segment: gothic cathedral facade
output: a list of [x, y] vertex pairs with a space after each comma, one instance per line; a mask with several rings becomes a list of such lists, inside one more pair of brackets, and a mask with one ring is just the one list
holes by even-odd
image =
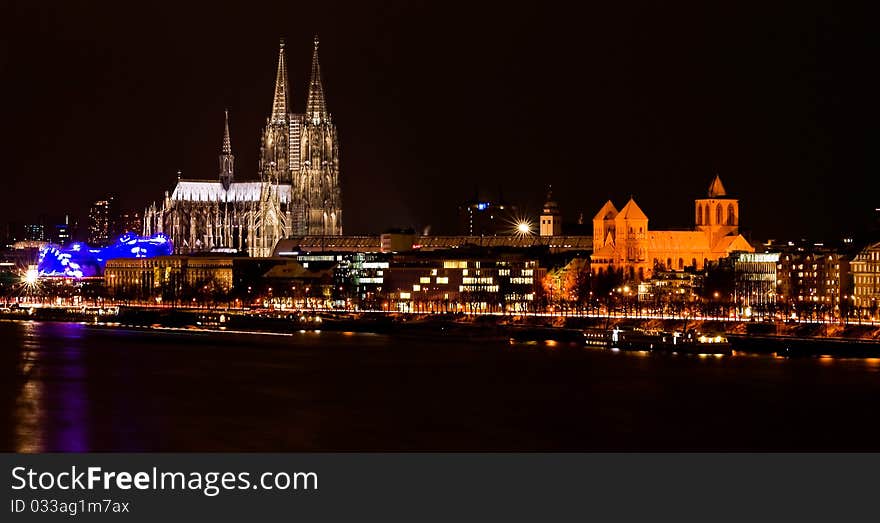
[[277, 242], [289, 236], [342, 235], [342, 212], [339, 179], [339, 149], [337, 132], [325, 100], [318, 55], [319, 40], [315, 37], [306, 112], [292, 113], [287, 75], [284, 42], [280, 45], [272, 109], [262, 134], [258, 170], [260, 179], [252, 181], [236, 181], [227, 114], [220, 157], [219, 177], [212, 179], [179, 179], [173, 191], [147, 208], [144, 215], [144, 234], [164, 232], [172, 239], [175, 253], [184, 254], [203, 251], [240, 252], [259, 257], [270, 256]]

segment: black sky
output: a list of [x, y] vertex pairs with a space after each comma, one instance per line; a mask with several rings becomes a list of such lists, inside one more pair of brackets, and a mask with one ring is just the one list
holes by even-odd
[[38, 213], [84, 212], [88, 202], [109, 193], [119, 193], [123, 205], [140, 208], [172, 188], [178, 168], [188, 177], [216, 177], [224, 108], [229, 107], [238, 178], [255, 178], [260, 130], [270, 109], [279, 36], [286, 37], [294, 111], [304, 108], [312, 33], [320, 33], [325, 92], [340, 135], [345, 232], [358, 233], [407, 226], [454, 232], [456, 206], [479, 189], [483, 197], [496, 198], [500, 187], [505, 198], [534, 211], [539, 208], [547, 183], [552, 183], [566, 218], [591, 217], [608, 197], [620, 205], [632, 194], [650, 217], [652, 228], [689, 226], [693, 221], [692, 198], [703, 195], [715, 171], [741, 200], [742, 222], [755, 238], [829, 238], [861, 227], [880, 203], [872, 186], [877, 173], [876, 46], [869, 38], [868, 13], [844, 12], [830, 2], [765, 3], [715, 2], [597, 3], [593, 5], [538, 3], [428, 2], [243, 2], [237, 3], [15, 2], [6, 5], [0, 44], [4, 197], [0, 221], [34, 219]]

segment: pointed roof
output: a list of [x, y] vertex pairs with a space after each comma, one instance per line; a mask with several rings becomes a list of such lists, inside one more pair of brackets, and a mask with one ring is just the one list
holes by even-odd
[[222, 154], [227, 155], [232, 154], [229, 127], [228, 110], [225, 110], [225, 123], [223, 141], [222, 150]]
[[308, 118], [313, 119], [326, 119], [327, 115], [327, 111], [323, 88], [321, 78], [319, 60], [318, 55], [319, 39], [317, 35], [314, 36], [314, 46], [311, 72], [306, 113]]
[[627, 220], [647, 220], [648, 218], [638, 206], [632, 196], [625, 206], [619, 211], [618, 217]]
[[554, 214], [559, 214], [559, 210], [557, 202], [553, 200], [552, 191], [552, 185], [548, 185], [548, 189], [547, 193], [546, 200], [543, 207], [543, 215]]
[[283, 37], [280, 41], [279, 55], [272, 111], [270, 119], [274, 122], [282, 122], [287, 121], [289, 111], [288, 106], [288, 88], [284, 49], [285, 45]]
[[616, 217], [618, 213], [618, 211], [612, 202], [608, 200], [594, 217], [593, 220], [599, 220], [612, 219]]
[[726, 196], [726, 191], [721, 181], [720, 176], [716, 174], [713, 180], [710, 185], [708, 192], [708, 196], [711, 198], [718, 198]]

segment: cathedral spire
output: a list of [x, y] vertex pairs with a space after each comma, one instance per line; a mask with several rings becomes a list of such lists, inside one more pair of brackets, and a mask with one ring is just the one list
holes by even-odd
[[274, 122], [287, 122], [289, 110], [288, 107], [288, 88], [284, 49], [285, 45], [283, 37], [280, 41], [279, 55], [274, 95], [272, 111], [270, 119]]
[[228, 190], [229, 187], [234, 180], [234, 155], [232, 154], [231, 143], [229, 128], [229, 123], [228, 110], [225, 110], [224, 134], [222, 148], [220, 156], [220, 169], [219, 178], [224, 188]]
[[318, 54], [319, 40], [317, 35], [314, 36], [314, 48], [313, 52], [311, 73], [306, 114], [308, 119], [317, 120], [327, 118], [327, 112], [323, 89], [321, 80], [320, 69]]
[[229, 129], [229, 125], [228, 110], [224, 110], [225, 116], [225, 122], [223, 142], [222, 149], [222, 154], [226, 155], [232, 153], [231, 146], [231, 142]]

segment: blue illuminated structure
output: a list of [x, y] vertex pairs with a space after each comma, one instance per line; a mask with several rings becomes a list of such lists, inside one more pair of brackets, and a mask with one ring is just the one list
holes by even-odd
[[144, 237], [129, 233], [121, 235], [114, 244], [103, 248], [91, 248], [86, 243], [75, 242], [66, 247], [62, 247], [51, 244], [41, 249], [39, 257], [38, 268], [39, 276], [49, 276], [79, 278], [101, 276], [107, 260], [122, 258], [148, 258], [171, 255], [173, 251], [172, 241], [164, 234], [158, 233], [148, 237]]

